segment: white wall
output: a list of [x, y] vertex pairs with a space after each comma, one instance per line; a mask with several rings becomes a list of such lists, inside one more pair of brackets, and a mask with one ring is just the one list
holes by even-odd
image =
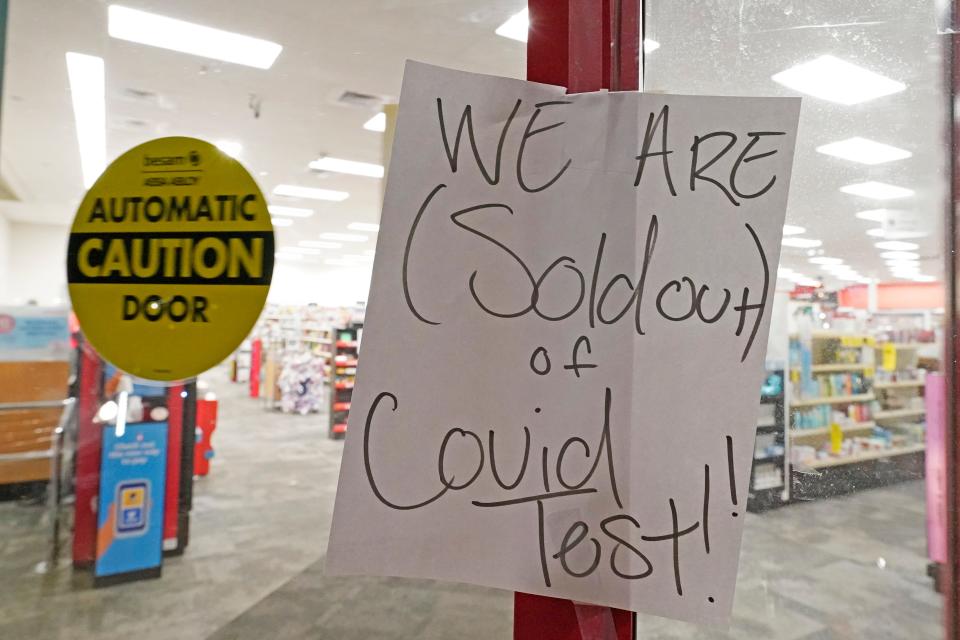
[[66, 252], [69, 229], [66, 225], [52, 225], [11, 222], [9, 226], [9, 259], [7, 273], [7, 288], [5, 300], [13, 304], [24, 304], [33, 299], [40, 305], [64, 304], [68, 299], [66, 284]]
[[10, 243], [11, 225], [1, 212], [0, 214], [0, 305], [10, 304], [12, 302], [8, 294], [8, 285], [10, 278]]
[[315, 267], [278, 261], [275, 266], [273, 279], [268, 299], [271, 303], [295, 305], [305, 305], [311, 303], [326, 307], [345, 306], [353, 306], [360, 302], [366, 302], [370, 284], [371, 272], [369, 268], [353, 268], [335, 269]]

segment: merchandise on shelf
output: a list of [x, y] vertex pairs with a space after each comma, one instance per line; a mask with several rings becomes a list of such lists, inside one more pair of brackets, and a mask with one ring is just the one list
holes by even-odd
[[298, 413], [304, 415], [313, 412], [318, 412], [323, 408], [325, 399], [324, 386], [326, 375], [323, 361], [315, 357], [312, 353], [306, 351], [301, 353], [290, 354], [284, 358], [278, 382], [278, 386], [281, 392], [280, 403], [281, 410], [286, 413]]
[[362, 339], [362, 323], [354, 322], [349, 325], [335, 330], [334, 353], [332, 365], [332, 380], [329, 433], [330, 437], [335, 438], [343, 437], [347, 429], [347, 423], [357, 368], [360, 343]]

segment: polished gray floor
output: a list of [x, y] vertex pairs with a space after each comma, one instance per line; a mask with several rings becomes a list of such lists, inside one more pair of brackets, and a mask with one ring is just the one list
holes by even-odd
[[[510, 638], [512, 621], [510, 593], [461, 585], [394, 579], [325, 578], [323, 563], [342, 445], [326, 438], [324, 418], [283, 416], [262, 410], [257, 401], [243, 398], [241, 389], [216, 374], [210, 377], [222, 400], [211, 475], [196, 482], [191, 546], [185, 556], [165, 562], [163, 579], [93, 590], [86, 575], [62, 566], [46, 574], [37, 569], [45, 554], [42, 509], [8, 502], [0, 505], [0, 639], [34, 639], [251, 640], [336, 639], [341, 640]], [[932, 639], [942, 637], [941, 602], [925, 572], [923, 483], [913, 482], [830, 500], [799, 504], [747, 519], [734, 616], [730, 629], [702, 628], [646, 616], [639, 617], [639, 639], [710, 638], [816, 640], [856, 638], [885, 639]]]

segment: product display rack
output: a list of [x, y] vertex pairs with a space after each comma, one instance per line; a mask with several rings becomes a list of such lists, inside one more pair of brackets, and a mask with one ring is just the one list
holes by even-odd
[[787, 443], [785, 426], [786, 400], [784, 373], [782, 369], [768, 372], [767, 379], [761, 392], [760, 418], [757, 425], [754, 456], [751, 475], [747, 507], [749, 511], [758, 512], [785, 504], [787, 495], [785, 481], [787, 477], [786, 454]]
[[[792, 497], [799, 499], [825, 497], [922, 475], [922, 426], [911, 434], [889, 423], [902, 416], [887, 405], [889, 394], [899, 394], [904, 389], [917, 389], [917, 382], [911, 379], [908, 384], [885, 373], [876, 374], [883, 347], [871, 335], [815, 332], [804, 340], [795, 335], [791, 339], [791, 380], [795, 393], [791, 401], [789, 440], [793, 443], [790, 462]], [[915, 412], [920, 409], [912, 404], [908, 410]]]
[[347, 424], [356, 372], [360, 342], [362, 335], [362, 323], [355, 322], [346, 327], [334, 330], [333, 354], [330, 401], [330, 416], [329, 437], [334, 438], [343, 438], [347, 430]]

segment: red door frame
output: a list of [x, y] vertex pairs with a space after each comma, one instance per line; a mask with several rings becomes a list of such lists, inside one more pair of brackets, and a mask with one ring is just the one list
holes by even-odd
[[[641, 59], [641, 0], [528, 0], [530, 23], [527, 50], [527, 80], [567, 87], [569, 93], [609, 90], [638, 90]], [[533, 595], [517, 592], [514, 601], [514, 640], [529, 640], [547, 638], [554, 640], [580, 640], [585, 637], [607, 639], [615, 628], [616, 640], [631, 640], [634, 623], [632, 612], [610, 608], [585, 608], [569, 600]]]
[[[957, 359], [960, 354], [960, 337], [957, 324], [960, 313], [958, 298], [960, 294], [960, 259], [955, 250], [960, 242], [960, 221], [956, 218], [960, 212], [960, 135], [959, 113], [956, 100], [960, 97], [960, 33], [946, 34], [945, 79], [949, 88], [950, 143], [949, 154], [951, 177], [950, 205], [945, 213], [945, 232], [944, 253], [947, 259], [946, 270], [947, 300], [945, 307], [947, 314], [945, 327], [951, 329], [951, 339], [945, 339], [945, 369], [947, 377], [947, 430], [945, 439], [947, 510], [947, 562], [942, 576], [943, 582], [945, 638], [960, 638], [960, 621], [957, 616], [960, 603], [960, 510], [960, 420], [956, 398], [960, 396], [960, 378]], [[947, 15], [942, 17], [948, 26], [954, 26], [960, 19], [960, 0], [953, 0], [946, 9]]]

